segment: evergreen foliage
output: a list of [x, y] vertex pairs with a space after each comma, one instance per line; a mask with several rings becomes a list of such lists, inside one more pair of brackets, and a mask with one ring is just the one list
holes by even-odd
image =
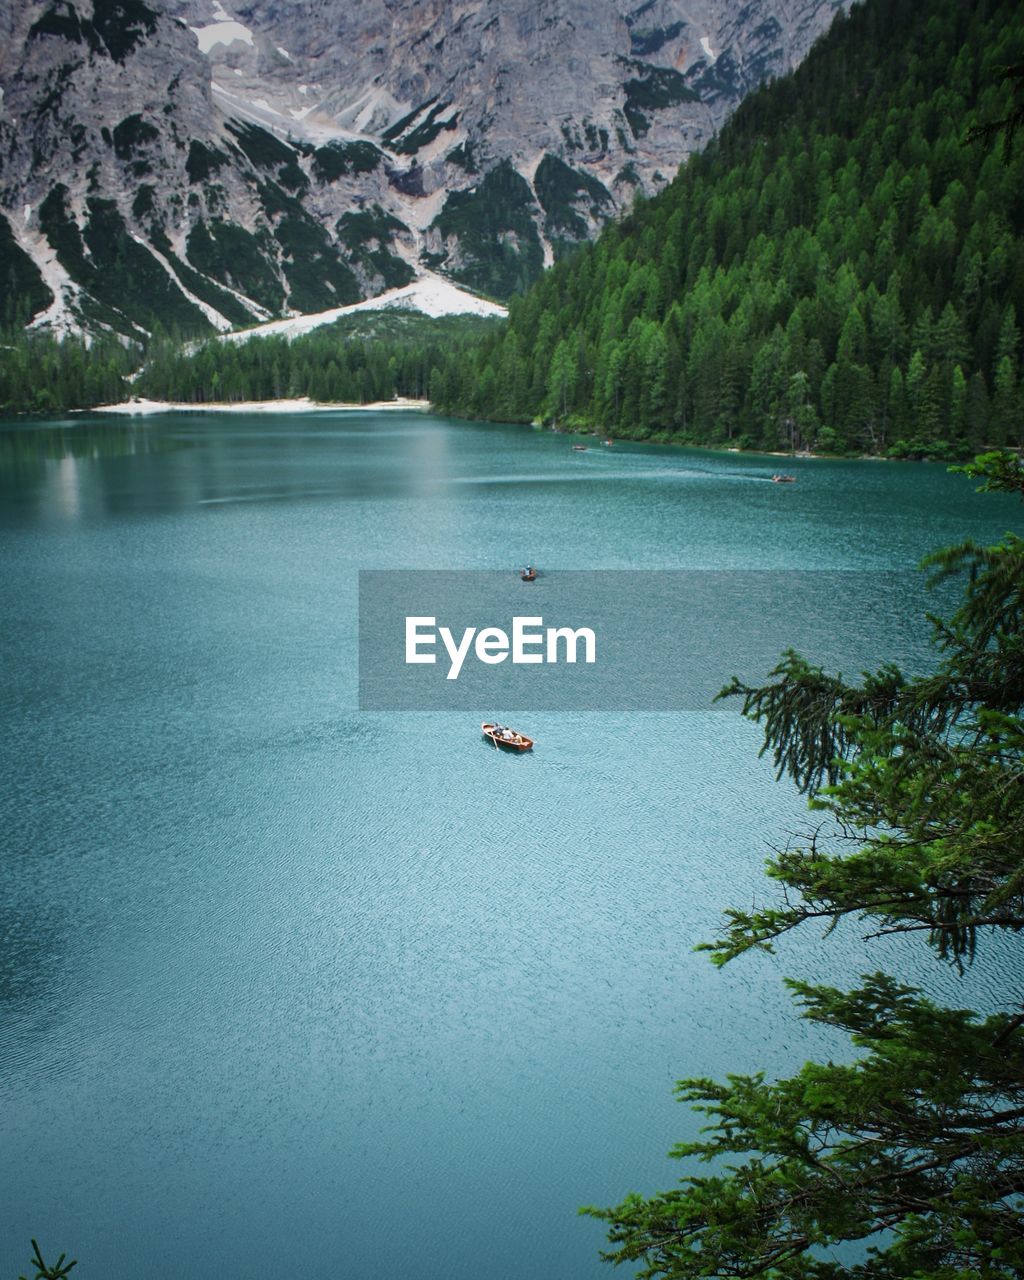
[[632, 63], [640, 75], [627, 80], [624, 86], [626, 96], [623, 111], [635, 138], [646, 136], [650, 123], [644, 112], [661, 109], [686, 101], [698, 101], [698, 94], [689, 87], [684, 76], [673, 68], [653, 68], [641, 63]]
[[556, 258], [574, 250], [588, 235], [588, 224], [581, 215], [580, 206], [586, 209], [592, 219], [602, 221], [607, 214], [611, 199], [609, 192], [597, 179], [583, 171], [575, 170], [553, 155], [545, 154], [535, 172], [534, 185], [538, 200], [545, 213], [544, 230], [551, 243]]
[[123, 119], [112, 131], [112, 142], [116, 155], [123, 160], [131, 160], [138, 150], [159, 137], [158, 130], [140, 114], [136, 113]]
[[218, 172], [227, 161], [227, 156], [216, 148], [208, 147], [194, 138], [190, 143], [186, 169], [191, 184], [204, 183]]
[[[641, 1263], [644, 1277], [892, 1278], [1013, 1280], [1024, 1272], [1024, 1009], [1010, 982], [992, 994], [997, 1013], [943, 1008], [891, 977], [876, 972], [851, 991], [789, 982], [809, 1020], [847, 1033], [857, 1054], [851, 1062], [809, 1062], [792, 1078], [768, 1082], [762, 1074], [681, 1081], [677, 1095], [711, 1119], [698, 1140], [677, 1146], [673, 1155], [715, 1165], [714, 1174], [688, 1177], [676, 1190], [646, 1198], [633, 1194], [614, 1209], [588, 1211], [610, 1223], [611, 1261]], [[939, 954], [962, 967], [988, 938], [1024, 930], [1024, 540], [1012, 533], [993, 548], [966, 543], [929, 557], [932, 572], [966, 579], [964, 601], [949, 623], [932, 620], [939, 661], [933, 675], [911, 680], [889, 666], [852, 686], [787, 655], [770, 685], [756, 690], [733, 683], [724, 694], [743, 696], [745, 714], [765, 725], [765, 748], [829, 818], [803, 848], [787, 849], [769, 863], [769, 875], [784, 887], [780, 906], [727, 913], [726, 937], [709, 948], [720, 964], [810, 920], [866, 919], [873, 933], [921, 933]], [[1013, 455], [992, 454], [971, 469], [991, 487], [1024, 494], [1024, 469]]]
[[198, 221], [188, 237], [187, 256], [194, 268], [211, 278], [250, 297], [273, 314], [280, 310], [284, 301], [284, 293], [280, 282], [271, 265], [273, 258], [273, 242], [267, 231], [251, 232], [235, 224], [219, 220]]
[[759, 448], [924, 456], [967, 455], [984, 445], [1019, 444], [1023, 427], [1020, 329], [1024, 311], [1024, 146], [963, 145], [968, 129], [1009, 118], [1007, 70], [1024, 56], [1024, 14], [1007, 0], [868, 1], [837, 21], [795, 72], [749, 95], [707, 151], [691, 157], [671, 186], [567, 261], [556, 264], [524, 298], [513, 299], [508, 330], [482, 350], [477, 362], [454, 371], [446, 408], [472, 416], [524, 421], [538, 418], [587, 425], [624, 436]]
[[[445, 265], [453, 278], [481, 292], [503, 297], [526, 287], [538, 276], [543, 264], [543, 252], [534, 219], [536, 207], [531, 188], [507, 159], [489, 171], [476, 187], [449, 193], [439, 215], [431, 225], [443, 240], [458, 240], [460, 260], [449, 264], [447, 248], [435, 259], [433, 266]], [[496, 256], [494, 248], [495, 236], [501, 240], [501, 254]]]
[[81, 233], [68, 207], [69, 191], [62, 183], [53, 187], [39, 209], [40, 225], [71, 279], [90, 291], [82, 306], [92, 319], [130, 337], [141, 338], [144, 332], [125, 315], [128, 309], [152, 330], [163, 324], [179, 326], [188, 333], [209, 332], [209, 320], [172, 283], [166, 271], [148, 251], [131, 236], [114, 202], [90, 196], [86, 202], [88, 219]]
[[[46, 1264], [37, 1242], [34, 1238], [31, 1242], [33, 1249], [33, 1257], [30, 1263], [36, 1272], [34, 1280], [66, 1280], [72, 1270], [77, 1264], [77, 1260], [65, 1261], [66, 1254], [61, 1254], [53, 1265]], [[18, 1280], [27, 1280], [24, 1276]]]
[[392, 141], [392, 147], [396, 153], [411, 155], [428, 146], [443, 131], [453, 131], [457, 126], [458, 113], [450, 114], [451, 102], [442, 102], [433, 106], [421, 123], [403, 137]]
[[449, 370], [466, 360], [487, 332], [503, 322], [475, 316], [427, 317], [410, 313], [366, 312], [292, 339], [283, 336], [257, 337], [240, 344], [213, 339], [198, 344], [184, 344], [179, 333], [157, 333], [147, 347], [126, 346], [115, 335], [91, 342], [70, 338], [59, 340], [44, 332], [15, 328], [0, 335], [0, 413], [48, 414], [122, 401], [132, 394], [186, 403], [230, 402], [302, 397], [324, 402], [368, 403], [401, 397], [440, 400]]
[[367, 403], [399, 397], [438, 399], [443, 368], [466, 358], [466, 349], [479, 343], [481, 332], [499, 322], [473, 317], [428, 317], [381, 312], [350, 317], [290, 340], [283, 336], [258, 337], [243, 343], [209, 341], [192, 351], [169, 339], [153, 345], [132, 392], [157, 399], [196, 403], [274, 399], [306, 396], [321, 402]]
[[59, 340], [38, 331], [14, 329], [0, 335], [0, 414], [27, 413], [48, 414], [123, 400], [127, 394], [125, 379], [139, 361], [138, 349], [126, 348], [116, 336], [97, 340], [89, 346], [81, 339], [68, 338]]
[[46, 285], [36, 264], [20, 247], [14, 237], [7, 219], [0, 214], [0, 296], [3, 300], [0, 327], [7, 328], [26, 322], [37, 312], [50, 305], [53, 300], [52, 292]]
[[157, 23], [157, 13], [139, 0], [94, 0], [92, 18], [81, 18], [72, 4], [55, 3], [32, 25], [29, 35], [29, 39], [37, 39], [52, 35], [77, 43], [85, 43], [93, 52], [105, 48], [116, 62], [124, 62], [127, 55], [148, 35], [152, 35]]
[[380, 166], [385, 156], [374, 144], [365, 141], [349, 142], [332, 141], [315, 150], [312, 170], [321, 183], [331, 183], [348, 174], [361, 174], [371, 172]]
[[396, 236], [408, 232], [408, 228], [398, 219], [388, 213], [378, 204], [347, 212], [337, 221], [335, 229], [339, 242], [348, 249], [351, 261], [362, 267], [370, 277], [376, 277], [388, 289], [404, 286], [415, 278], [415, 271], [409, 263], [389, 248]]

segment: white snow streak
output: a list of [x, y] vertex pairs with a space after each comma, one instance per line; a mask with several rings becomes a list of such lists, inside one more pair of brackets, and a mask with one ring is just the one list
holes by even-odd
[[428, 274], [411, 284], [362, 302], [321, 312], [271, 322], [245, 330], [222, 335], [222, 341], [245, 342], [251, 338], [276, 335], [293, 338], [356, 313], [389, 310], [414, 311], [430, 317], [465, 314], [489, 317], [503, 317], [508, 314], [506, 308], [461, 290], [437, 275]]
[[[228, 117], [234, 117], [256, 124], [287, 139], [290, 135], [300, 137], [317, 145], [334, 140], [347, 141], [370, 141], [390, 155], [378, 140], [357, 133], [338, 124], [320, 111], [319, 105], [315, 104], [302, 111], [287, 107], [287, 114], [273, 106], [264, 98], [252, 99], [227, 88], [215, 80], [211, 86], [214, 99]], [[310, 86], [300, 86], [300, 91], [309, 92]], [[235, 72], [241, 74], [236, 67]]]
[[230, 328], [230, 322], [213, 307], [195, 295], [188, 289], [177, 275], [172, 265], [167, 258], [152, 246], [131, 232], [131, 238], [158, 261], [178, 289], [196, 308], [200, 310], [211, 324], [221, 332]]
[[190, 28], [197, 38], [200, 49], [204, 54], [209, 54], [216, 45], [229, 45], [237, 40], [253, 47], [254, 41], [251, 30], [234, 20], [217, 22], [203, 27]]
[[80, 292], [79, 286], [72, 280], [58, 260], [56, 253], [42, 234], [26, 228], [19, 228], [16, 222], [12, 220], [11, 228], [19, 247], [30, 257], [39, 270], [44, 282], [53, 295], [53, 300], [49, 307], [35, 316], [28, 327], [32, 329], [47, 329], [60, 338], [81, 332], [81, 326], [76, 319], [72, 307]]

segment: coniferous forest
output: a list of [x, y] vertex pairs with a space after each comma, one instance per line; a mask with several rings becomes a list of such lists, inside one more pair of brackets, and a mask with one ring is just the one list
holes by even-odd
[[1024, 305], [1024, 148], [967, 140], [973, 126], [1006, 116], [1013, 95], [1007, 70], [1024, 57], [1024, 15], [1013, 3], [897, 0], [854, 7], [793, 73], [749, 96], [709, 149], [691, 158], [672, 185], [570, 260], [559, 264], [513, 305], [507, 330], [482, 348], [475, 367], [450, 367], [441, 402], [451, 411], [503, 420], [543, 419], [635, 437], [754, 448], [934, 455], [969, 453], [984, 444], [1021, 443], [1020, 326]]
[[0, 411], [46, 414], [124, 400], [130, 395], [192, 403], [261, 400], [301, 397], [327, 402], [369, 403], [401, 396], [421, 399], [439, 391], [438, 369], [459, 362], [461, 355], [499, 322], [478, 317], [455, 316], [431, 318], [415, 314], [382, 312], [350, 318], [291, 340], [283, 336], [262, 337], [239, 343], [209, 339], [197, 345], [175, 336], [157, 335], [144, 353], [111, 336], [88, 346], [79, 338], [56, 339], [39, 332], [9, 332], [0, 348]]
[[193, 351], [171, 341], [158, 344], [149, 354], [132, 392], [159, 399], [189, 402], [268, 400], [306, 396], [320, 402], [370, 403], [400, 396], [420, 399], [431, 398], [431, 376], [449, 360], [456, 366], [467, 349], [477, 345], [482, 335], [502, 322], [473, 316], [428, 317], [413, 313], [382, 312], [353, 316], [294, 339], [282, 336], [264, 337], [243, 343], [209, 340]]
[[126, 348], [117, 337], [109, 337], [89, 343], [78, 337], [69, 337], [59, 340], [46, 333], [18, 329], [0, 333], [0, 413], [48, 414], [122, 400], [127, 394], [127, 378], [138, 365], [140, 354], [137, 348]]

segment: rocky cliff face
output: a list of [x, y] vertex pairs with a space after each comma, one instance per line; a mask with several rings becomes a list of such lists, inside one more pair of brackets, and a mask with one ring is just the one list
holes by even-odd
[[688, 153], [704, 143], [749, 88], [797, 63], [846, 0], [651, 0], [630, 6], [623, 0], [321, 0], [4, 0], [0, 9], [0, 277], [5, 317], [66, 329], [108, 327], [131, 336], [161, 325], [195, 332], [340, 305], [406, 282], [426, 267], [487, 293], [506, 296], [596, 230], [639, 191], [651, 192], [668, 180]]

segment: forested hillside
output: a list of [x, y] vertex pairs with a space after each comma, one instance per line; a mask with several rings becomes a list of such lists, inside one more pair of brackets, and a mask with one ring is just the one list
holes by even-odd
[[366, 403], [402, 396], [427, 398], [432, 372], [449, 360], [456, 366], [487, 332], [502, 322], [476, 316], [446, 316], [434, 318], [406, 312], [372, 312], [346, 318], [291, 340], [284, 336], [260, 337], [241, 343], [213, 339], [190, 351], [171, 341], [152, 348], [132, 391], [152, 398], [188, 402], [259, 400], [307, 396], [316, 401]]
[[603, 234], [598, 243], [550, 270], [524, 298], [513, 301], [508, 329], [482, 349], [476, 364], [449, 364], [437, 398], [451, 411], [503, 420], [544, 419], [632, 436], [759, 448], [907, 454], [967, 453], [980, 445], [1021, 442], [1020, 325], [1024, 307], [1024, 143], [965, 142], [971, 125], [1004, 117], [1012, 100], [1007, 68], [1024, 57], [1024, 10], [1005, 0], [869, 0], [835, 23], [798, 70], [750, 96], [704, 154], [692, 157], [669, 188]]

